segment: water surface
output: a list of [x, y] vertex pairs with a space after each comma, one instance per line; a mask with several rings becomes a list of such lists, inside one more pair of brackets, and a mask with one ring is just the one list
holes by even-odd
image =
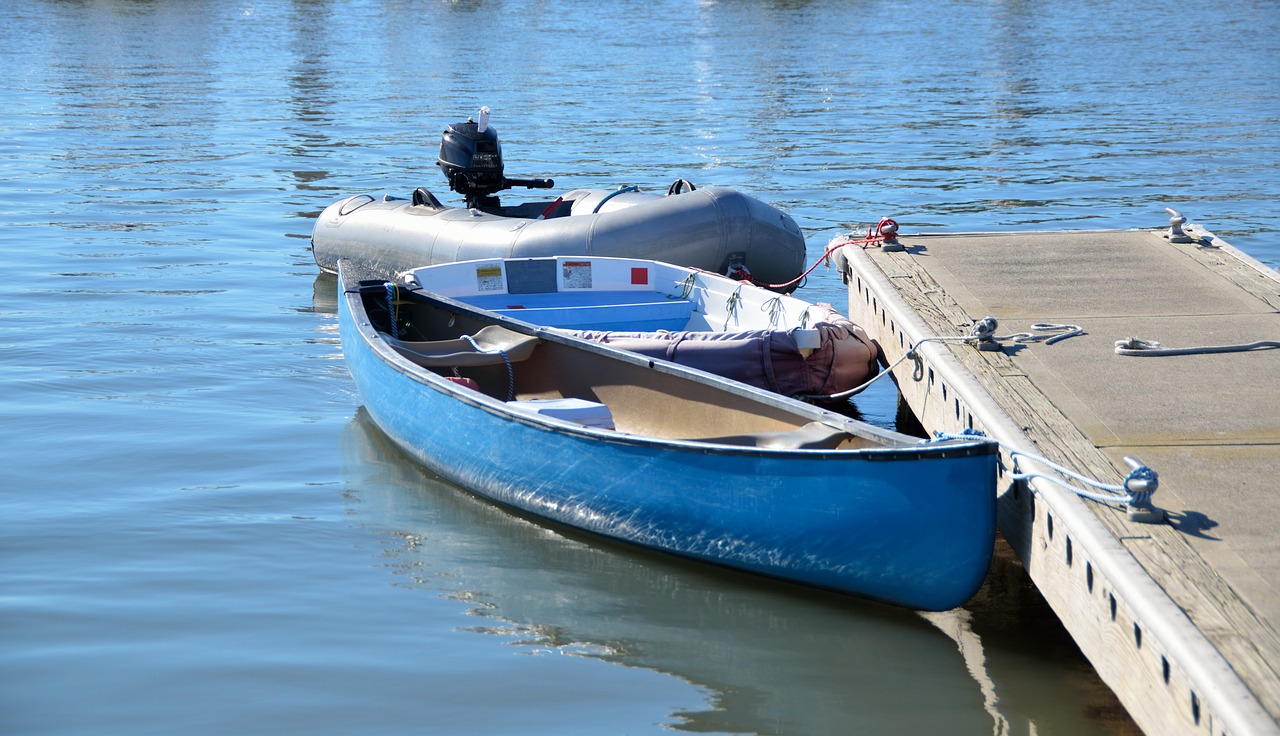
[[[415, 468], [364, 419], [337, 346], [332, 279], [318, 277], [307, 248], [312, 219], [338, 196], [429, 188], [452, 203], [434, 162], [441, 129], [489, 104], [502, 134], [509, 176], [554, 176], [560, 189], [635, 184], [658, 191], [677, 178], [738, 188], [787, 209], [804, 228], [813, 258], [832, 237], [893, 215], [907, 231], [1160, 227], [1171, 204], [1265, 263], [1280, 265], [1280, 5], [1274, 2], [789, 2], [617, 2], [588, 7], [553, 2], [36, 0], [8, 6], [0, 34], [5, 104], [0, 107], [0, 345], [0, 441], [4, 471], [0, 507], [0, 732], [28, 734], [537, 733], [1126, 733], [1133, 726], [1055, 624], [1016, 565], [999, 559], [983, 592], [965, 609], [933, 617], [756, 580], [582, 537], [497, 510]], [[867, 419], [892, 427], [897, 407], [891, 390], [858, 399]], [[821, 267], [800, 294], [845, 304], [840, 281]]]

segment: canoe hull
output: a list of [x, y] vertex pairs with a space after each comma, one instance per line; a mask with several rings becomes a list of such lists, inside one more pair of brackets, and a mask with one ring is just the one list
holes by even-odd
[[464, 389], [399, 357], [357, 316], [359, 295], [339, 294], [342, 343], [346, 360], [371, 418], [399, 446], [428, 469], [498, 503], [577, 528], [667, 552], [806, 584], [927, 610], [945, 610], [964, 603], [983, 581], [992, 551], [995, 520], [995, 454], [963, 445], [944, 450], [925, 445], [864, 451], [776, 451], [650, 439], [515, 416], [499, 402]]

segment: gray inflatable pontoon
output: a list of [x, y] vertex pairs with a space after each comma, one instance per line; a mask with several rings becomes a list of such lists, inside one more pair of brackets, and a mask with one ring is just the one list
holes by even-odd
[[449, 180], [450, 188], [466, 196], [466, 207], [447, 207], [426, 189], [417, 189], [409, 199], [358, 195], [334, 202], [321, 213], [312, 233], [313, 258], [322, 270], [335, 273], [338, 258], [349, 259], [375, 271], [390, 274], [426, 265], [486, 258], [539, 257], [574, 254], [652, 259], [719, 273], [744, 268], [758, 284], [780, 284], [796, 278], [805, 268], [806, 252], [802, 233], [792, 217], [752, 197], [724, 187], [697, 188], [681, 179], [664, 194], [643, 193], [630, 186], [616, 190], [578, 189], [548, 201], [502, 206], [495, 193], [513, 186], [549, 188], [552, 181], [505, 179], [496, 130], [487, 124], [487, 108], [481, 111], [480, 120], [453, 124], [444, 133], [438, 162]]

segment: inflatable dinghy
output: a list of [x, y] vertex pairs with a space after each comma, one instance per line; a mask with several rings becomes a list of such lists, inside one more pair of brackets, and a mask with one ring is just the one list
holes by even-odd
[[663, 194], [645, 193], [632, 186], [614, 190], [576, 189], [551, 200], [503, 206], [495, 194], [510, 187], [551, 188], [551, 179], [506, 179], [496, 130], [488, 124], [488, 109], [483, 107], [478, 119], [450, 125], [443, 134], [438, 163], [448, 179], [450, 188], [466, 197], [466, 207], [447, 207], [423, 187], [407, 198], [356, 195], [331, 204], [319, 217], [312, 234], [313, 257], [322, 271], [335, 272], [338, 259], [348, 259], [368, 269], [389, 275], [421, 266], [475, 259], [575, 255], [645, 258], [721, 273], [747, 272], [759, 283], [784, 283], [797, 277], [806, 266], [805, 238], [792, 217], [752, 197], [721, 186], [698, 188], [681, 178]]

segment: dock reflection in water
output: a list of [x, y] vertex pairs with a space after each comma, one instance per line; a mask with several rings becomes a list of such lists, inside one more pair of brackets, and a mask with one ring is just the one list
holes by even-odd
[[1037, 719], [1095, 732], [1100, 724], [1081, 710], [1068, 714], [1036, 696], [1037, 706], [1056, 712], [1004, 714], [979, 640], [964, 609], [928, 616], [689, 562], [535, 522], [495, 506], [420, 468], [386, 439], [361, 409], [342, 433], [343, 478], [358, 522], [386, 532], [388, 566], [400, 585], [465, 602], [477, 622], [459, 628], [499, 637], [519, 650], [593, 658], [679, 677], [707, 692], [707, 710], [673, 714], [688, 731], [746, 733], [1004, 734], [1035, 731]]

